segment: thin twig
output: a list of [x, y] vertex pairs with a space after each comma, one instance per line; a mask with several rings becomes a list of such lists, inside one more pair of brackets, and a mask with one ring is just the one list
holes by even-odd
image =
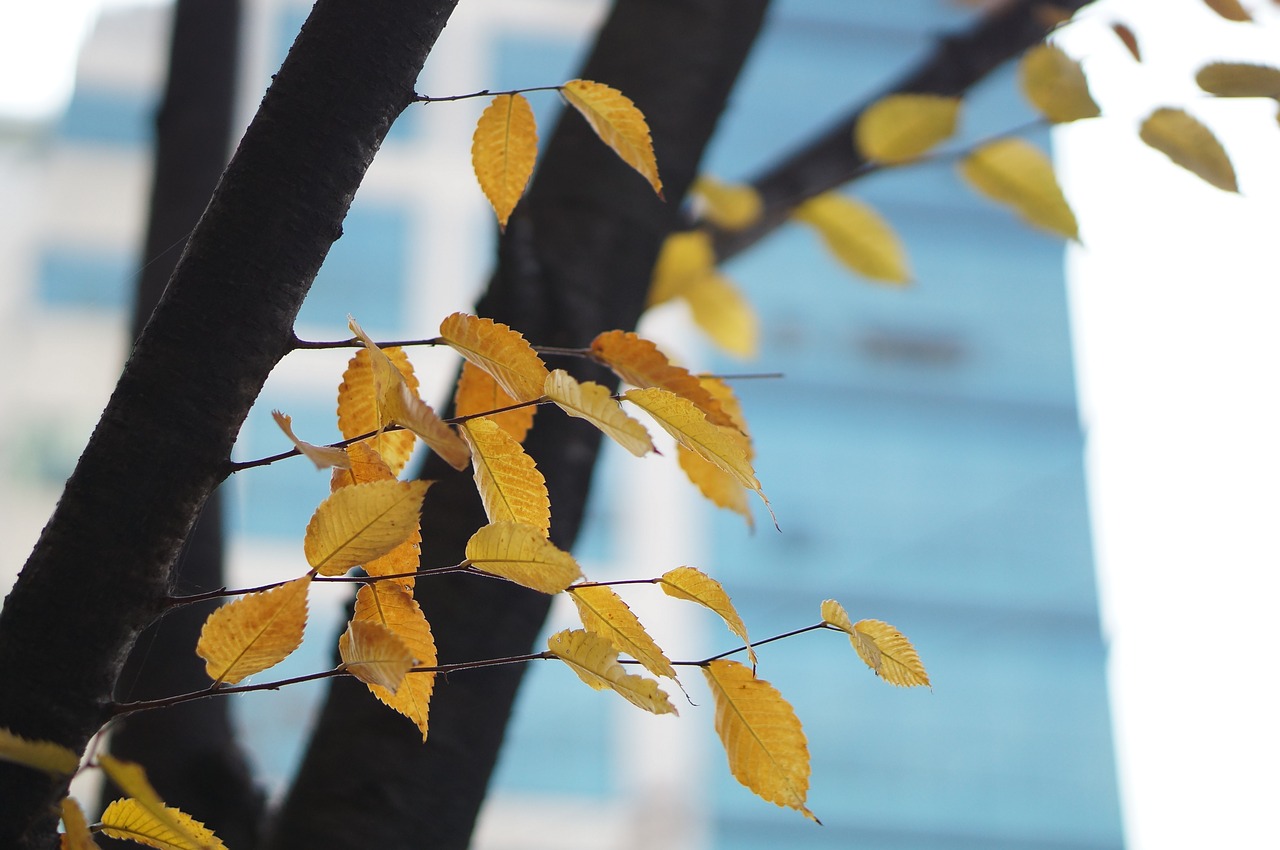
[[418, 103], [448, 102], [490, 96], [513, 95], [536, 91], [560, 91], [562, 86], [549, 86], [522, 88], [504, 91], [493, 91], [486, 89], [471, 93], [459, 95], [433, 97], [424, 95], [416, 94], [411, 102]]

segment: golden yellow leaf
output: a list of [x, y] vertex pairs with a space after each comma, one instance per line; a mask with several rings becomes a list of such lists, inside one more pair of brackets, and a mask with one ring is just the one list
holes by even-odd
[[731, 631], [743, 640], [753, 667], [757, 661], [745, 624], [736, 611], [727, 593], [719, 582], [693, 567], [683, 566], [664, 573], [659, 580], [660, 587], [667, 595], [702, 605], [720, 616]]
[[751, 448], [748, 427], [740, 402], [729, 383], [721, 378], [709, 375], [697, 375], [699, 383], [717, 400], [725, 414], [729, 417], [732, 426], [748, 439], [748, 444], [746, 452], [748, 459], [752, 459], [755, 451]]
[[791, 706], [771, 684], [756, 677], [750, 668], [733, 661], [722, 659], [711, 662], [702, 669], [711, 689], [716, 710], [715, 728], [725, 748], [731, 772], [738, 781], [760, 797], [781, 806], [796, 809], [811, 819], [818, 820], [805, 805], [810, 777], [809, 753], [803, 729]]
[[624, 381], [638, 388], [659, 387], [688, 400], [704, 413], [713, 424], [733, 427], [733, 422], [721, 408], [719, 402], [685, 369], [671, 363], [655, 344], [632, 333], [615, 330], [602, 333], [593, 340], [590, 347], [590, 357], [610, 369]]
[[954, 134], [959, 114], [960, 99], [929, 94], [897, 94], [885, 97], [868, 107], [856, 122], [853, 135], [855, 147], [866, 159], [887, 163], [897, 163], [917, 158]]
[[[394, 474], [398, 474], [407, 462], [412, 452], [416, 438], [412, 432], [397, 431], [382, 434], [379, 430], [391, 421], [380, 408], [374, 356], [369, 348], [358, 349], [349, 362], [338, 391], [337, 408], [338, 426], [345, 440], [369, 433], [376, 434], [365, 441], [377, 450]], [[419, 383], [402, 348], [379, 349], [381, 354], [396, 367], [411, 390], [416, 393]], [[384, 372], [382, 380], [387, 381]]]
[[570, 554], [559, 549], [547, 539], [542, 529], [514, 522], [495, 522], [480, 528], [466, 544], [466, 557], [472, 567], [544, 593], [553, 594], [561, 592], [581, 576], [580, 567]]
[[662, 198], [662, 187], [648, 125], [643, 114], [630, 99], [615, 89], [597, 82], [576, 79], [566, 82], [560, 89], [567, 102], [585, 118], [597, 136], [625, 162], [642, 175], [650, 184], [658, 195]]
[[401, 410], [395, 421], [416, 434], [438, 455], [451, 466], [460, 471], [466, 469], [469, 464], [470, 456], [467, 446], [452, 427], [441, 420], [432, 408], [403, 384], [400, 386], [401, 398]]
[[595, 690], [611, 689], [633, 704], [654, 714], [678, 714], [666, 693], [661, 690], [657, 682], [638, 675], [627, 674], [617, 659], [618, 652], [609, 641], [588, 631], [576, 630], [563, 630], [548, 639], [548, 650], [568, 665], [582, 681]]
[[997, 202], [1010, 206], [1029, 223], [1071, 239], [1078, 239], [1078, 223], [1058, 184], [1050, 161], [1039, 149], [1019, 138], [995, 141], [979, 147], [959, 163], [960, 174], [980, 193]]
[[642, 424], [627, 415], [605, 386], [589, 381], [580, 383], [565, 371], [557, 369], [549, 374], [544, 387], [544, 395], [571, 416], [586, 420], [635, 456], [639, 457], [655, 450], [650, 437]]
[[1136, 61], [1141, 62], [1142, 58], [1139, 43], [1132, 29], [1123, 23], [1113, 23], [1112, 30], [1121, 41]]
[[348, 462], [345, 468], [335, 468], [331, 478], [331, 492], [346, 487], [373, 481], [394, 480], [395, 475], [379, 453], [369, 442], [363, 441], [346, 446]]
[[[400, 639], [416, 659], [419, 667], [433, 667], [438, 664], [437, 653], [432, 633], [419, 605], [408, 588], [386, 581], [365, 585], [357, 595], [353, 620], [376, 623], [388, 629]], [[415, 672], [408, 674], [395, 692], [376, 684], [369, 684], [370, 691], [384, 704], [410, 719], [419, 729], [425, 742], [427, 736], [429, 707], [436, 674], [432, 672]]]
[[416, 660], [404, 642], [392, 631], [379, 623], [368, 620], [353, 619], [339, 640], [339, 654], [345, 670], [366, 684], [384, 687], [394, 694], [398, 689]]
[[291, 417], [276, 410], [271, 413], [275, 422], [299, 451], [304, 456], [313, 462], [317, 469], [324, 469], [332, 467], [345, 468], [350, 464], [347, 454], [343, 449], [326, 446], [320, 446], [305, 442], [296, 437], [291, 426]]
[[14, 733], [6, 728], [0, 727], [0, 761], [17, 764], [47, 773], [53, 776], [70, 776], [77, 771], [79, 764], [79, 756], [69, 748], [51, 741], [27, 739]]
[[1139, 135], [1143, 142], [1164, 154], [1176, 164], [1223, 191], [1238, 192], [1236, 176], [1228, 155], [1209, 128], [1181, 109], [1161, 108], [1154, 111], [1141, 125]]
[[655, 675], [676, 679], [674, 667], [625, 602], [609, 586], [599, 585], [575, 586], [568, 590], [579, 612], [580, 617], [586, 629], [610, 641], [616, 649], [629, 655]]
[[824, 193], [808, 200], [795, 209], [791, 216], [817, 230], [826, 246], [839, 261], [854, 271], [871, 279], [901, 284], [909, 283], [911, 275], [903, 245], [892, 227], [872, 207], [833, 191]]
[[723, 183], [707, 175], [697, 177], [690, 190], [703, 202], [702, 217], [713, 224], [726, 230], [740, 230], [754, 225], [761, 217], [763, 210], [763, 202], [758, 192], [751, 185]]
[[294, 651], [301, 643], [307, 617], [307, 592], [312, 578], [309, 574], [269, 590], [250, 594], [218, 608], [206, 620], [197, 643], [196, 653], [206, 661], [206, 673], [216, 683], [235, 684], [246, 677], [274, 666]]
[[455, 312], [444, 319], [440, 328], [441, 336], [447, 344], [469, 361], [490, 374], [508, 395], [518, 402], [530, 401], [540, 398], [547, 373], [545, 365], [522, 335], [505, 325], [492, 320]]
[[176, 808], [162, 805], [158, 813], [137, 799], [126, 798], [113, 801], [103, 812], [100, 819], [102, 833], [110, 837], [139, 843], [162, 850], [225, 850], [225, 845], [203, 824]]
[[746, 521], [749, 528], [754, 528], [754, 520], [750, 510], [747, 494], [749, 491], [732, 475], [682, 445], [676, 444], [677, 461], [688, 480], [696, 486], [702, 495], [718, 507], [729, 510], [742, 516]]
[[304, 539], [304, 553], [310, 566], [323, 576], [340, 576], [351, 568], [386, 554], [409, 538], [419, 526], [421, 505], [430, 482], [420, 481], [404, 482], [392, 480], [358, 484], [335, 491], [318, 507], [308, 524]]
[[550, 505], [544, 478], [534, 461], [514, 438], [485, 416], [463, 422], [462, 434], [470, 447], [475, 481], [490, 522], [515, 522], [533, 526], [548, 534], [550, 526]]
[[468, 361], [464, 362], [455, 394], [454, 403], [456, 416], [463, 417], [484, 414], [521, 444], [531, 426], [537, 409], [537, 405], [529, 405], [497, 414], [489, 413], [518, 403], [506, 393], [488, 373]]
[[533, 112], [526, 98], [519, 93], [497, 95], [481, 115], [474, 132], [471, 153], [474, 172], [482, 189], [491, 204], [503, 230], [514, 208], [522, 195], [534, 168], [538, 144], [537, 128]]
[[1063, 123], [1100, 116], [1100, 109], [1091, 96], [1086, 78], [1079, 62], [1071, 58], [1055, 45], [1043, 43], [1030, 48], [1024, 55], [1020, 63], [1020, 82], [1025, 96], [1045, 118], [1054, 123]]
[[65, 830], [60, 837], [60, 850], [96, 850], [100, 847], [94, 840], [89, 829], [87, 820], [78, 803], [72, 797], [64, 797], [60, 802], [61, 819]]
[[1247, 63], [1217, 62], [1204, 66], [1197, 71], [1196, 81], [1202, 90], [1220, 97], [1262, 97], [1280, 100], [1280, 68]]
[[1238, 22], [1247, 22], [1252, 20], [1251, 16], [1243, 7], [1238, 0], [1204, 0], [1207, 6], [1222, 17], [1228, 20]]
[[723, 351], [735, 356], [745, 358], [756, 356], [759, 343], [759, 320], [753, 307], [738, 288], [728, 279], [718, 274], [710, 274], [696, 281], [681, 294], [691, 309], [693, 320]]
[[[398, 364], [364, 332], [352, 316], [348, 316], [348, 325], [353, 334], [360, 340], [369, 353], [374, 383], [374, 405], [379, 430], [394, 423], [396, 419], [403, 416], [401, 401], [405, 394], [402, 389], [408, 390], [408, 395], [416, 397], [416, 384], [410, 389]], [[407, 369], [412, 374], [412, 368], [410, 364]], [[405, 358], [404, 363], [409, 364]]]
[[904, 687], [931, 685], [926, 672], [911, 642], [893, 627], [881, 621], [866, 619], [853, 623], [843, 606], [834, 600], [828, 599], [821, 604], [822, 619], [827, 623], [847, 633], [855, 650], [865, 663], [879, 676], [891, 684]]
[[682, 295], [699, 281], [715, 273], [716, 259], [710, 235], [701, 229], [672, 233], [664, 241], [656, 261], [647, 300], [647, 306], [655, 306]]

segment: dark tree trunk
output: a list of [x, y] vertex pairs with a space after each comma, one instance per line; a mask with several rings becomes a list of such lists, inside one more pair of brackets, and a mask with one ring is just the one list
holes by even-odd
[[[133, 335], [136, 340], [160, 299], [185, 244], [210, 199], [230, 152], [240, 25], [240, 0], [178, 0], [174, 7], [166, 91], [156, 118], [155, 163], [147, 231], [134, 305]], [[232, 848], [251, 848], [263, 803], [231, 728], [228, 700], [204, 700], [126, 717], [112, 727], [110, 751], [118, 757], [145, 764], [151, 782], [165, 800], [209, 826]], [[208, 685], [203, 663], [193, 652], [203, 622], [217, 605], [211, 602], [179, 608], [148, 627], [140, 636], [121, 673], [116, 698], [121, 701], [158, 697], [197, 690]], [[213, 491], [175, 565], [174, 593], [187, 594], [223, 586], [223, 543], [220, 491]], [[102, 805], [122, 795], [112, 782], [104, 784]], [[133, 843], [98, 837], [104, 847], [126, 847]]]
[[[679, 219], [679, 208], [732, 85], [761, 24], [766, 0], [619, 0], [579, 76], [613, 85], [631, 97], [648, 117], [669, 203], [660, 202], [648, 185], [601, 144], [576, 114], [562, 115], [527, 198], [520, 205], [499, 245], [499, 266], [477, 312], [512, 325], [537, 344], [583, 346], [602, 330], [634, 327], [642, 310], [658, 248]], [[377, 703], [359, 682], [335, 680], [302, 768], [273, 832], [272, 848], [466, 848], [501, 744], [523, 667], [515, 665], [437, 679], [426, 746], [411, 723]], [[529, 652], [547, 614], [550, 598], [506, 583], [466, 575], [418, 581], [418, 596], [435, 635], [443, 663], [509, 656]], [[525, 443], [547, 480], [552, 506], [552, 539], [563, 548], [571, 546], [581, 524], [600, 434], [585, 424], [544, 409]], [[423, 509], [424, 566], [460, 562], [466, 540], [485, 521], [469, 475], [456, 473], [431, 457], [423, 475], [436, 480]], [[592, 373], [590, 377], [612, 383], [608, 376]]]
[[[172, 564], [208, 496], [228, 472], [231, 444], [269, 372], [291, 346], [293, 321], [369, 164], [395, 118], [412, 101], [415, 78], [457, 0], [365, 0], [320, 0], [263, 101], [138, 343], [56, 509], [0, 612], [0, 727], [81, 750], [109, 717], [119, 673], [136, 636], [160, 613], [170, 585]], [[55, 845], [56, 804], [67, 783], [16, 765], [0, 762], [0, 847], [47, 848]]]

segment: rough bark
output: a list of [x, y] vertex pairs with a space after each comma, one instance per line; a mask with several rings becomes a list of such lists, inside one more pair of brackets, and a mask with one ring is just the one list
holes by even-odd
[[[539, 344], [582, 347], [601, 330], [634, 327], [641, 313], [657, 249], [678, 220], [678, 204], [692, 180], [703, 150], [763, 18], [764, 0], [619, 0], [579, 76], [611, 84], [629, 95], [648, 116], [669, 202], [659, 201], [648, 185], [595, 139], [576, 113], [561, 117], [528, 197], [521, 203], [500, 243], [498, 268], [477, 311], [510, 324]], [[494, 765], [523, 668], [515, 665], [438, 678], [432, 703], [429, 738], [424, 746], [414, 726], [377, 703], [358, 682], [335, 681], [302, 767], [275, 827], [271, 848], [466, 848]], [[433, 629], [443, 663], [508, 656], [529, 652], [546, 616], [550, 598], [506, 583], [466, 575], [419, 581], [419, 600]], [[571, 546], [580, 525], [599, 442], [597, 431], [545, 409], [525, 443], [547, 479], [553, 511], [552, 538], [561, 547]], [[437, 480], [423, 508], [424, 566], [458, 562], [469, 534], [485, 522], [472, 481], [431, 458], [423, 475]]]
[[[52, 516], [0, 613], [0, 725], [29, 738], [51, 740], [80, 752], [111, 714], [113, 689], [136, 635], [159, 614], [170, 585], [172, 563], [210, 492], [227, 473], [232, 442], [270, 370], [291, 347], [293, 319], [343, 220], [354, 193], [393, 120], [411, 100], [416, 76], [457, 0], [422, 2], [320, 0], [276, 77], [175, 270], [172, 280], [128, 361], [119, 382]], [[0, 763], [0, 847], [54, 847], [55, 804], [67, 783], [12, 764]]]
[[[700, 223], [711, 234], [717, 258], [721, 263], [751, 247], [789, 220], [792, 210], [803, 201], [846, 184], [864, 172], [868, 164], [852, 143], [853, 128], [866, 107], [892, 93], [926, 93], [960, 97], [992, 72], [1046, 37], [1047, 31], [1043, 0], [1017, 0], [1000, 6], [969, 29], [940, 38], [936, 49], [918, 66], [884, 90], [852, 109], [829, 127], [761, 171], [750, 183], [760, 194], [765, 208], [759, 221], [749, 228], [731, 231]], [[1053, 4], [1054, 9], [1070, 13], [1085, 5], [1090, 0], [1062, 0]]]
[[[240, 0], [177, 0], [174, 6], [166, 90], [156, 116], [155, 162], [146, 235], [134, 301], [133, 338], [137, 339], [160, 298], [186, 242], [209, 201], [230, 153], [240, 26]], [[232, 848], [251, 848], [262, 807], [261, 794], [254, 786], [248, 764], [234, 738], [227, 700], [203, 700], [124, 718], [113, 725], [109, 750], [119, 758], [142, 763], [162, 798], [209, 826]], [[201, 660], [192, 652], [203, 623], [217, 603], [212, 601], [179, 608], [148, 627], [140, 636], [121, 673], [116, 698], [121, 701], [151, 698], [198, 690], [209, 683]], [[212, 492], [175, 565], [174, 594], [188, 594], [223, 586], [223, 539], [220, 490]], [[103, 784], [102, 805], [122, 795], [112, 782]], [[103, 848], [136, 845], [99, 836]]]

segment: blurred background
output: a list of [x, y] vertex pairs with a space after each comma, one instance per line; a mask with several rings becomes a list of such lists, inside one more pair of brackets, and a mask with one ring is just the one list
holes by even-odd
[[[815, 622], [822, 598], [895, 625], [915, 642], [935, 686], [904, 692], [874, 680], [839, 634], [820, 632], [762, 648], [760, 673], [792, 701], [808, 732], [814, 767], [810, 804], [824, 828], [755, 799], [729, 776], [699, 684], [680, 719], [651, 717], [585, 688], [557, 664], [531, 670], [477, 839], [478, 848], [628, 848], [641, 820], [665, 818], [669, 847], [1072, 848], [1278, 847], [1280, 827], [1266, 814], [1279, 791], [1275, 693], [1266, 684], [1276, 588], [1278, 487], [1274, 230], [1280, 208], [1280, 139], [1273, 101], [1214, 102], [1195, 94], [1193, 70], [1213, 58], [1278, 62], [1274, 4], [1253, 3], [1258, 25], [1227, 23], [1197, 0], [1094, 4], [1062, 32], [1060, 44], [1084, 62], [1105, 117], [1031, 138], [1054, 149], [1083, 237], [1069, 249], [966, 190], [946, 162], [878, 174], [850, 191], [885, 214], [907, 243], [915, 281], [905, 290], [853, 278], [807, 230], [792, 224], [724, 268], [761, 316], [758, 356], [732, 361], [703, 341], [682, 304], [652, 310], [641, 330], [695, 367], [723, 372], [780, 371], [785, 379], [736, 384], [757, 443], [757, 470], [783, 531], [757, 510], [756, 530], [703, 502], [667, 457], [606, 456], [579, 556], [592, 579], [647, 577], [690, 563], [722, 580], [756, 639]], [[123, 364], [149, 188], [153, 116], [168, 60], [169, 5], [86, 4], [47, 23], [36, 10], [6, 9], [0, 148], [0, 329], [14, 361], [0, 380], [0, 575], [5, 585], [22, 565]], [[376, 338], [431, 337], [445, 314], [471, 306], [489, 270], [495, 227], [468, 165], [471, 133], [482, 100], [415, 107], [396, 123], [298, 320], [303, 339], [344, 339], [349, 312]], [[745, 180], [897, 77], [985, 9], [941, 0], [778, 0], [710, 153], [707, 171], [724, 180]], [[459, 4], [418, 86], [430, 95], [555, 84], [571, 78], [605, 6], [596, 0], [491, 0]], [[301, 533], [329, 478], [298, 461], [237, 476], [226, 509], [233, 584], [257, 584], [302, 573]], [[337, 440], [333, 408], [344, 352], [299, 352], [276, 369], [236, 446], [242, 461], [287, 448], [268, 412], [287, 411], [303, 440]], [[1208, 187], [1135, 139], [1138, 120], [1164, 102], [1187, 106], [1219, 132], [1240, 173], [1241, 197]], [[279, 788], [296, 758], [316, 691], [304, 686], [239, 699], [237, 711], [265, 782]], [[244, 0], [238, 114], [244, 127], [310, 8], [292, 0]], [[674, 658], [696, 659], [735, 645], [720, 625], [644, 586], [626, 597]], [[967, 96], [960, 144], [1021, 126], [1033, 118], [1009, 67]], [[306, 645], [279, 670], [282, 676], [326, 667], [344, 599], [315, 602]], [[411, 351], [428, 399], [442, 400], [455, 366], [447, 353]], [[1109, 28], [1117, 20], [1134, 28], [1144, 52], [1138, 64]], [[540, 126], [550, 129], [558, 98], [531, 95]], [[559, 608], [554, 630], [575, 618]]]

